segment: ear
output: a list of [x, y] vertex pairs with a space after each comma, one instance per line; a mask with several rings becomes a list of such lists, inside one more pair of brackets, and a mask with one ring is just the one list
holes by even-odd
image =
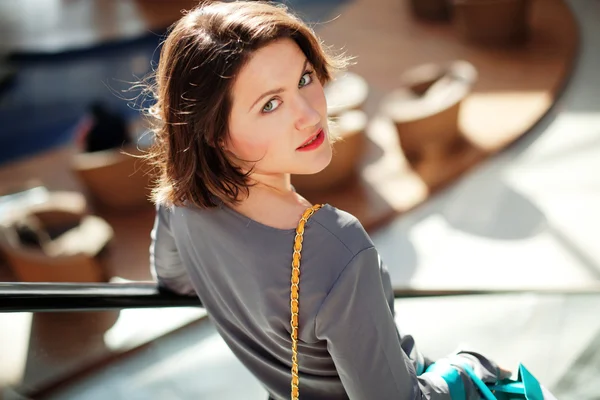
[[217, 143], [217, 147], [230, 161], [235, 158], [235, 154], [231, 151], [231, 146], [227, 140], [223, 139], [219, 139]]
[[238, 167], [242, 167], [245, 165], [244, 161], [239, 158], [234, 150], [234, 148], [229, 140], [225, 139], [220, 139], [217, 143], [218, 148], [222, 151], [229, 162], [233, 165]]
[[224, 144], [220, 144], [219, 143], [218, 148], [222, 154], [224, 154], [227, 158], [231, 158], [230, 157], [231, 152], [229, 150], [228, 146], [227, 146]]
[[229, 153], [234, 154], [232, 150], [232, 147], [230, 141], [224, 138], [218, 140], [217, 145], [219, 149], [226, 153]]
[[226, 143], [226, 142], [225, 138], [221, 138], [217, 140], [215, 144], [216, 144], [216, 147], [222, 150], [227, 150]]

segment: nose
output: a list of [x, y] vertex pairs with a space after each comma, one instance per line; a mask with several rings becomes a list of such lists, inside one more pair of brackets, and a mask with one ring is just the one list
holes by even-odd
[[295, 128], [300, 131], [305, 130], [309, 128], [313, 128], [318, 125], [321, 119], [321, 116], [315, 107], [311, 103], [310, 99], [306, 97], [301, 94], [299, 94], [295, 103]]

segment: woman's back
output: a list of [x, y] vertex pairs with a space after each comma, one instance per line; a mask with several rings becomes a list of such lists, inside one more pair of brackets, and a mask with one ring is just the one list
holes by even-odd
[[[202, 210], [190, 207], [159, 208], [155, 233], [160, 239], [154, 249], [152, 260], [160, 283], [184, 293], [196, 291], [224, 339], [239, 359], [264, 383], [272, 394], [279, 397], [289, 396], [291, 353], [289, 300], [290, 296], [291, 256], [295, 233], [294, 229], [282, 230], [260, 224], [221, 204], [218, 208]], [[373, 248], [373, 244], [358, 221], [352, 216], [326, 204], [307, 222], [302, 251], [299, 334], [299, 360], [303, 397], [311, 399], [347, 398], [333, 360], [327, 349], [327, 341], [318, 337], [318, 314], [329, 293], [343, 274], [346, 266], [362, 251]], [[168, 276], [176, 256], [189, 276]], [[389, 278], [382, 268], [382, 282], [389, 289]], [[166, 246], [171, 236], [176, 252]], [[390, 302], [394, 302], [390, 291], [386, 290]], [[163, 271], [162, 265], [170, 267]]]
[[[229, 347], [276, 399], [297, 398], [296, 376], [291, 380], [292, 356], [290, 302], [294, 229], [275, 229], [292, 227], [310, 202], [292, 190], [291, 175], [310, 175], [322, 171], [331, 161], [334, 137], [329, 133], [327, 104], [323, 87], [348, 61], [347, 57], [329, 55], [313, 31], [284, 7], [258, 1], [210, 2], [203, 2], [174, 25], [163, 44], [156, 79], [156, 101], [149, 114], [156, 117], [155, 141], [146, 158], [157, 168], [152, 200], [159, 205], [151, 250], [152, 267], [160, 284], [180, 293], [197, 294]], [[301, 397], [305, 399], [476, 399], [480, 396], [461, 368], [469, 363], [484, 380], [496, 382], [498, 368], [480, 355], [461, 353], [435, 371], [426, 371], [428, 363], [416, 350], [411, 336], [399, 336], [394, 319], [391, 282], [375, 248], [357, 219], [328, 205], [318, 210], [306, 225], [300, 270], [298, 358]], [[466, 395], [449, 395], [458, 390]]]

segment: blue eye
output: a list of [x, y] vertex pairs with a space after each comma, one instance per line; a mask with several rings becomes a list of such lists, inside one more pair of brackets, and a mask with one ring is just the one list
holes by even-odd
[[262, 112], [267, 113], [271, 112], [278, 108], [281, 103], [281, 100], [275, 99], [273, 99], [268, 102], [265, 105], [262, 110]]
[[310, 72], [306, 72], [301, 78], [299, 83], [299, 87], [303, 87], [306, 86], [312, 82], [313, 78], [312, 76], [313, 72], [314, 71], [308, 71]]

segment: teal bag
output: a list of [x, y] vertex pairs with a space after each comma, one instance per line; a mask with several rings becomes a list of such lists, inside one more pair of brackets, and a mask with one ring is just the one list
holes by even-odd
[[555, 398], [548, 392], [543, 390], [537, 379], [520, 363], [518, 371], [518, 376], [516, 380], [506, 379], [499, 381], [494, 384], [485, 384], [474, 372], [469, 366], [463, 365], [463, 369], [469, 376], [472, 381], [478, 388], [484, 400], [549, 400]]

